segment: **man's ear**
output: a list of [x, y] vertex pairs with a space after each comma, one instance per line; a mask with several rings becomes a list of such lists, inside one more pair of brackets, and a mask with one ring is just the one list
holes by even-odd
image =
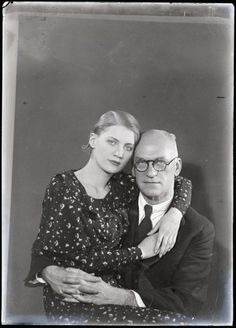
[[95, 147], [96, 142], [97, 134], [93, 133], [90, 133], [89, 142], [90, 147], [93, 148]]
[[178, 176], [180, 174], [182, 167], [182, 162], [181, 158], [177, 158], [176, 163], [175, 172], [175, 176]]

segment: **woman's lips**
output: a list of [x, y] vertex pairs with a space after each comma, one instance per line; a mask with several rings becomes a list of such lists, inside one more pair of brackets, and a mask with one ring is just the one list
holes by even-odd
[[112, 164], [116, 166], [120, 166], [121, 162], [116, 161], [112, 160], [109, 160]]

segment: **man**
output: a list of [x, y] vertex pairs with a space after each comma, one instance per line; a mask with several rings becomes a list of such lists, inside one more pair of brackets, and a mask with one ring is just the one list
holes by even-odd
[[[76, 301], [99, 304], [114, 304], [147, 307], [182, 313], [188, 316], [192, 316], [199, 312], [206, 298], [208, 279], [211, 263], [214, 235], [214, 229], [211, 223], [190, 207], [181, 222], [175, 247], [163, 257], [157, 256], [145, 260], [140, 264], [125, 266], [124, 273], [125, 289], [113, 287], [98, 278], [94, 278], [78, 269], [63, 269], [72, 275], [66, 279], [67, 283], [71, 281], [71, 291], [67, 287], [66, 294], [71, 294]], [[178, 154], [175, 136], [167, 132], [158, 130], [152, 130], [144, 132], [134, 154], [134, 165], [132, 171], [140, 191], [138, 199], [133, 203], [129, 214], [130, 228], [125, 244], [126, 246], [148, 244], [153, 248], [152, 235], [143, 241], [146, 235], [158, 222], [169, 208], [174, 194], [174, 181], [181, 171], [182, 163]], [[46, 276], [53, 289], [63, 291], [63, 280], [65, 276], [62, 269], [58, 267], [58, 276], [50, 276], [50, 271]], [[74, 285], [73, 275], [78, 277], [79, 287]], [[71, 298], [65, 299], [72, 302]]]
[[[125, 268], [125, 283], [126, 289], [112, 287], [102, 281], [96, 282], [81, 282], [79, 289], [82, 294], [74, 294], [73, 297], [80, 301], [98, 304], [124, 304], [134, 306], [145, 306], [182, 313], [189, 316], [196, 315], [200, 310], [206, 298], [209, 275], [210, 271], [214, 238], [214, 230], [213, 225], [196, 211], [190, 207], [182, 220], [175, 246], [171, 251], [161, 258], [158, 256], [144, 260], [141, 264], [131, 265]], [[144, 133], [135, 151], [133, 173], [140, 191], [138, 199], [132, 206], [129, 217], [130, 223], [130, 230], [126, 240], [126, 246], [137, 245], [144, 236], [140, 232], [139, 225], [148, 226], [141, 228], [150, 230], [165, 213], [168, 209], [174, 194], [174, 178], [181, 172], [182, 163], [178, 154], [175, 136], [167, 132], [158, 130], [151, 130]], [[144, 210], [145, 205], [151, 205], [151, 216], [149, 212], [149, 225], [144, 223]]]

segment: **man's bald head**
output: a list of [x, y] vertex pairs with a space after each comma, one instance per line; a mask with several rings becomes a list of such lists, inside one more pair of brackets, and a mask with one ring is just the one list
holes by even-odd
[[154, 147], [155, 147], [156, 150], [158, 148], [166, 151], [167, 156], [171, 158], [170, 159], [174, 157], [178, 157], [178, 153], [175, 135], [166, 131], [162, 130], [159, 130], [154, 129], [146, 131], [141, 135], [141, 136], [140, 140], [135, 150], [135, 155], [139, 154], [145, 148], [145, 152]]

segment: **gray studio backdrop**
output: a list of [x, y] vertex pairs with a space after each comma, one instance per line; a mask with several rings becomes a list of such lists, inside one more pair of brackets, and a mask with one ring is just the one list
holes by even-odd
[[45, 189], [51, 177], [62, 170], [82, 167], [89, 156], [81, 151], [81, 146], [87, 142], [90, 129], [102, 113], [109, 110], [125, 110], [135, 115], [140, 122], [143, 130], [151, 128], [165, 129], [176, 134], [183, 165], [182, 175], [191, 179], [193, 186], [192, 205], [214, 223], [216, 231], [215, 264], [210, 286], [208, 314], [212, 323], [231, 321], [232, 301], [232, 106], [233, 37], [232, 6], [160, 6], [152, 4], [148, 6], [118, 4], [108, 5], [104, 4], [88, 5], [64, 4], [52, 5], [21, 4], [14, 3], [4, 12], [5, 62], [5, 96], [4, 117], [5, 176], [6, 205], [3, 220], [5, 232], [4, 239], [6, 253], [4, 259], [8, 259], [3, 271], [7, 276], [4, 285], [5, 291], [3, 297], [5, 313], [5, 322], [43, 322], [42, 288], [25, 288], [23, 281], [29, 270], [31, 247], [38, 230], [41, 213], [41, 205]]

